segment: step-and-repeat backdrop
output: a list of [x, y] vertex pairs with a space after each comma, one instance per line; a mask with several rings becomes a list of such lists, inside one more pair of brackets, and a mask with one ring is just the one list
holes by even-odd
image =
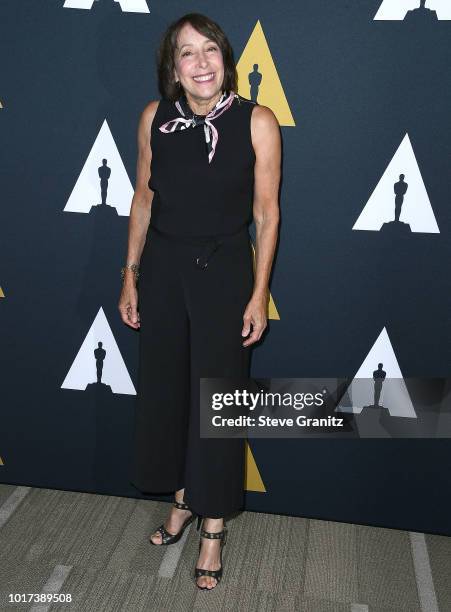
[[[136, 130], [141, 111], [150, 100], [159, 98], [154, 55], [167, 24], [188, 12], [205, 13], [221, 25], [233, 45], [239, 77], [239, 93], [271, 108], [280, 122], [283, 144], [280, 239], [272, 272], [268, 332], [252, 354], [252, 375], [258, 377], [322, 377], [369, 378], [380, 368], [390, 377], [447, 377], [451, 370], [451, 7], [449, 0], [322, 0], [225, 2], [173, 0], [2, 0], [0, 7], [0, 132], [1, 136], [0, 279], [1, 372], [0, 482], [142, 497], [129, 481], [136, 388], [139, 333], [122, 324], [117, 307], [120, 290], [119, 270], [126, 256], [128, 221], [136, 174]], [[324, 437], [312, 439], [249, 439], [247, 446], [246, 509], [447, 534], [451, 534], [451, 444], [449, 439], [340, 439]]]

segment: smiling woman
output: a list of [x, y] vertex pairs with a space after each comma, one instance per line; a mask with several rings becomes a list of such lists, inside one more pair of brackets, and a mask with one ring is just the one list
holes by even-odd
[[[148, 103], [139, 121], [137, 178], [130, 216], [127, 262], [123, 270], [124, 280], [119, 305], [123, 322], [139, 331], [139, 362], [132, 483], [144, 493], [175, 492], [175, 501], [167, 521], [149, 536], [151, 544], [164, 545], [175, 543], [197, 514], [198, 530], [203, 519], [195, 577], [198, 588], [212, 589], [222, 576], [222, 547], [226, 538], [225, 516], [242, 508], [244, 500], [244, 440], [240, 438], [200, 438], [199, 389], [201, 378], [249, 377], [250, 346], [259, 341], [267, 325], [268, 282], [277, 236], [279, 218], [278, 193], [280, 174], [280, 129], [271, 110], [237, 94], [237, 75], [232, 48], [221, 28], [206, 16], [190, 13], [171, 25], [163, 37], [158, 54], [158, 77], [162, 99]], [[247, 225], [253, 215], [256, 226], [256, 269]]]
[[[169, 100], [176, 101], [182, 93], [186, 94], [193, 112], [197, 114], [207, 114], [217, 101], [221, 90], [237, 90], [237, 79], [232, 47], [222, 30], [216, 23], [202, 15], [196, 14], [189, 14], [182, 18], [175, 27], [169, 29], [161, 44], [159, 51], [158, 64], [159, 68], [158, 73], [160, 89]], [[199, 88], [193, 85], [196, 83], [201, 84]]]
[[[224, 74], [224, 67], [222, 59], [222, 55], [218, 45], [212, 42], [200, 34], [188, 23], [181, 33], [179, 41], [180, 47], [177, 56], [176, 66], [174, 70], [175, 82], [181, 83], [185, 91], [188, 91], [194, 98], [193, 111], [197, 113], [196, 107], [200, 108], [208, 103], [202, 99], [196, 101], [196, 92], [195, 88], [190, 89], [191, 80], [201, 85], [197, 90], [205, 96], [209, 92], [214, 102], [213, 107], [217, 101], [216, 97], [217, 83], [222, 83]], [[200, 65], [208, 65], [212, 72], [199, 72]], [[204, 107], [198, 112], [207, 114], [211, 108]], [[198, 54], [203, 54], [204, 58], [204, 64], [199, 61]], [[212, 106], [210, 102], [207, 106]]]

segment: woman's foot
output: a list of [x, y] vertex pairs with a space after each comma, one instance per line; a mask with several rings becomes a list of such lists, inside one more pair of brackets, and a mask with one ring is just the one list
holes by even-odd
[[[203, 537], [200, 538], [201, 546], [199, 556], [197, 562], [196, 567], [211, 570], [217, 570], [221, 568], [220, 555], [221, 539], [217, 538], [211, 539]], [[202, 525], [202, 527], [205, 531], [214, 532], [220, 532], [223, 528], [223, 519], [218, 519], [204, 518]], [[198, 586], [210, 589], [215, 587], [217, 583], [217, 579], [211, 576], [199, 576], [196, 580]]]
[[[190, 510], [180, 509], [172, 505], [169, 516], [165, 522], [164, 527], [169, 533], [174, 535], [178, 533], [186, 520], [192, 513]], [[150, 537], [152, 542], [157, 545], [162, 545], [162, 535], [159, 531], [155, 531]], [[183, 503], [183, 495], [177, 495], [176, 493], [175, 500], [180, 503]]]

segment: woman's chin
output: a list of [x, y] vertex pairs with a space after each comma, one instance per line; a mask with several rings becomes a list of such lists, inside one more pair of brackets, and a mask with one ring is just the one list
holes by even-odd
[[202, 83], [194, 83], [194, 88], [190, 93], [195, 96], [201, 98], [209, 99], [218, 94], [220, 89], [218, 85], [215, 81], [210, 82]]

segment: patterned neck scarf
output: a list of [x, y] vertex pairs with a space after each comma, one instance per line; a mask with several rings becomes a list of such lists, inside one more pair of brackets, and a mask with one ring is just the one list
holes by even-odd
[[203, 125], [204, 129], [205, 139], [209, 163], [212, 161], [219, 138], [218, 131], [211, 121], [215, 119], [228, 109], [238, 95], [232, 91], [228, 92], [224, 91], [214, 108], [205, 116], [195, 115], [189, 106], [184, 93], [174, 104], [182, 116], [170, 120], [159, 127], [160, 131], [164, 133], [171, 133], [178, 130], [182, 130], [191, 127], [195, 128], [199, 126]]

